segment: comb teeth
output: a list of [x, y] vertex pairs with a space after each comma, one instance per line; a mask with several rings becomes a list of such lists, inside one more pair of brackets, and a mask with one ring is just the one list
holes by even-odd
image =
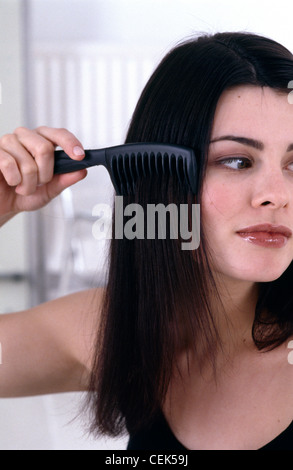
[[118, 194], [124, 195], [129, 194], [133, 194], [135, 191], [136, 182], [141, 178], [146, 178], [155, 175], [169, 175], [177, 178], [179, 182], [183, 187], [189, 184], [188, 171], [185, 158], [183, 156], [159, 152], [155, 154], [154, 152], [144, 153], [137, 152], [136, 153], [112, 155], [111, 162], [112, 177], [115, 188]]
[[184, 190], [191, 190], [193, 194], [197, 195], [198, 183], [198, 175], [196, 158], [193, 149], [171, 144], [149, 143], [130, 143], [123, 145], [101, 149], [86, 150], [84, 159], [80, 161], [73, 160], [62, 150], [55, 151], [55, 157], [54, 174], [61, 174], [101, 165], [105, 166], [108, 171], [117, 194], [124, 195], [135, 192], [136, 184], [139, 179], [145, 179], [157, 176], [167, 175], [176, 178]]

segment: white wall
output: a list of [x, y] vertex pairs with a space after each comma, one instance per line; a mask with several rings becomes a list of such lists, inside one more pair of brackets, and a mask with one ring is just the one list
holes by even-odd
[[[196, 32], [213, 32], [227, 30], [246, 30], [270, 36], [293, 50], [292, 21], [292, 1], [242, 0], [113, 0], [27, 0], [31, 12], [29, 34], [33, 42], [89, 41], [98, 41], [99, 43], [126, 44], [131, 48], [133, 44], [155, 46], [160, 57], [180, 39]], [[86, 437], [80, 421], [68, 424], [78, 409], [77, 403], [80, 396], [64, 395], [66, 396], [2, 401], [0, 408], [0, 449], [79, 449], [124, 448], [125, 442], [102, 441], [94, 442]], [[4, 108], [4, 102], [0, 109], [0, 131], [11, 130], [22, 122], [21, 95], [15, 93], [22, 83], [21, 73], [7, 66], [16, 63], [10, 52], [12, 43], [19, 42], [19, 28], [17, 10], [6, 20], [7, 8], [11, 9], [21, 3], [16, 0], [0, 0], [0, 70], [1, 80], [13, 87], [4, 95], [8, 108]], [[10, 119], [10, 107], [14, 103], [15, 117]], [[16, 84], [12, 86], [12, 80], [16, 80]]]
[[[0, 81], [1, 85], [0, 104], [0, 136], [13, 131], [16, 126], [24, 124], [25, 119], [23, 95], [24, 91], [23, 56], [22, 6], [20, 0], [1, 0], [0, 5]], [[2, 249], [0, 255], [0, 273], [24, 272], [26, 268], [25, 245], [24, 246], [25, 234], [25, 226], [24, 217], [20, 216], [8, 224], [0, 233], [0, 246], [6, 246], [6, 249]]]
[[[0, 135], [13, 131], [17, 126], [25, 124], [24, 100], [24, 69], [22, 21], [23, 17], [22, 0], [1, 0], [0, 5], [0, 80], [2, 87], [2, 100], [0, 106]], [[41, 445], [46, 446], [51, 444], [50, 434], [46, 425], [47, 417], [45, 406], [42, 397], [37, 399], [13, 400], [0, 400], [0, 449], [15, 449], [22, 446], [25, 448], [33, 445], [33, 440], [36, 447]], [[18, 216], [0, 231], [0, 274], [23, 273], [27, 270], [26, 241], [26, 220], [24, 216]], [[0, 313], [10, 311], [23, 309], [27, 306], [28, 294], [24, 284], [15, 284], [0, 282]], [[1, 364], [0, 366], [0, 378], [1, 376]]]
[[84, 41], [89, 40], [132, 43], [155, 44], [158, 49], [167, 48], [176, 41], [195, 32], [213, 32], [227, 30], [246, 30], [270, 36], [281, 42], [288, 47], [292, 47], [292, 2], [288, 0], [240, 0], [236, 1], [228, 0], [104, 0], [28, 0], [33, 8], [33, 38], [37, 40], [47, 40], [54, 41], [79, 39]]
[[22, 20], [22, 8], [21, 1], [17, 0], [1, 0], [0, 7], [0, 79], [2, 86], [2, 100], [0, 108], [0, 128], [1, 134], [11, 132], [16, 124], [24, 122], [23, 96], [23, 89], [24, 83], [22, 45], [23, 41]]

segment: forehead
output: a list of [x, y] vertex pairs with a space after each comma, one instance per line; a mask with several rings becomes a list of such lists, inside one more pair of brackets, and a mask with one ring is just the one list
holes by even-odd
[[293, 105], [289, 103], [288, 96], [290, 89], [287, 94], [267, 87], [247, 86], [240, 86], [233, 89], [225, 91], [220, 98], [215, 112], [212, 134], [212, 139], [227, 134], [234, 134], [257, 138], [272, 139], [272, 138], [287, 139], [289, 133], [291, 141], [293, 136]]

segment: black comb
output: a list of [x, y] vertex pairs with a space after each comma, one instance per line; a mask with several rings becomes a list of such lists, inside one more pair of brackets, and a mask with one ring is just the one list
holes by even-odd
[[193, 150], [189, 148], [176, 145], [171, 145], [152, 143], [138, 143], [134, 144], [128, 144], [97, 150], [85, 150], [85, 158], [81, 161], [72, 160], [64, 151], [55, 151], [55, 162], [54, 173], [59, 174], [68, 173], [98, 165], [103, 165], [108, 170], [111, 180], [118, 195], [126, 195], [134, 192], [137, 180], [148, 176], [169, 174], [170, 176], [177, 177], [182, 186], [191, 190], [194, 195], [197, 191], [197, 168], [195, 155]]

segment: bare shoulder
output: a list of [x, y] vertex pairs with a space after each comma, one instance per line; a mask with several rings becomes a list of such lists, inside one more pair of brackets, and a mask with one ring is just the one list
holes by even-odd
[[0, 396], [24, 396], [48, 393], [57, 393], [67, 391], [77, 391], [86, 390], [94, 352], [94, 347], [99, 326], [101, 307], [104, 294], [104, 289], [95, 289], [87, 291], [78, 292], [37, 306], [26, 311], [0, 316], [0, 341], [2, 349], [3, 361], [0, 370]]
[[68, 295], [48, 302], [31, 309], [32, 314], [39, 315], [47, 315], [49, 319], [54, 316], [57, 323], [68, 321], [70, 325], [73, 321], [83, 321], [86, 326], [89, 321], [99, 321], [101, 307], [105, 291], [102, 287], [97, 289], [93, 289], [76, 292]]
[[47, 331], [58, 341], [72, 358], [86, 367], [90, 368], [92, 359], [91, 355], [98, 331], [102, 304], [105, 290], [102, 288], [77, 292], [41, 305], [31, 310], [31, 314], [37, 323], [41, 323], [43, 328], [47, 326]]

